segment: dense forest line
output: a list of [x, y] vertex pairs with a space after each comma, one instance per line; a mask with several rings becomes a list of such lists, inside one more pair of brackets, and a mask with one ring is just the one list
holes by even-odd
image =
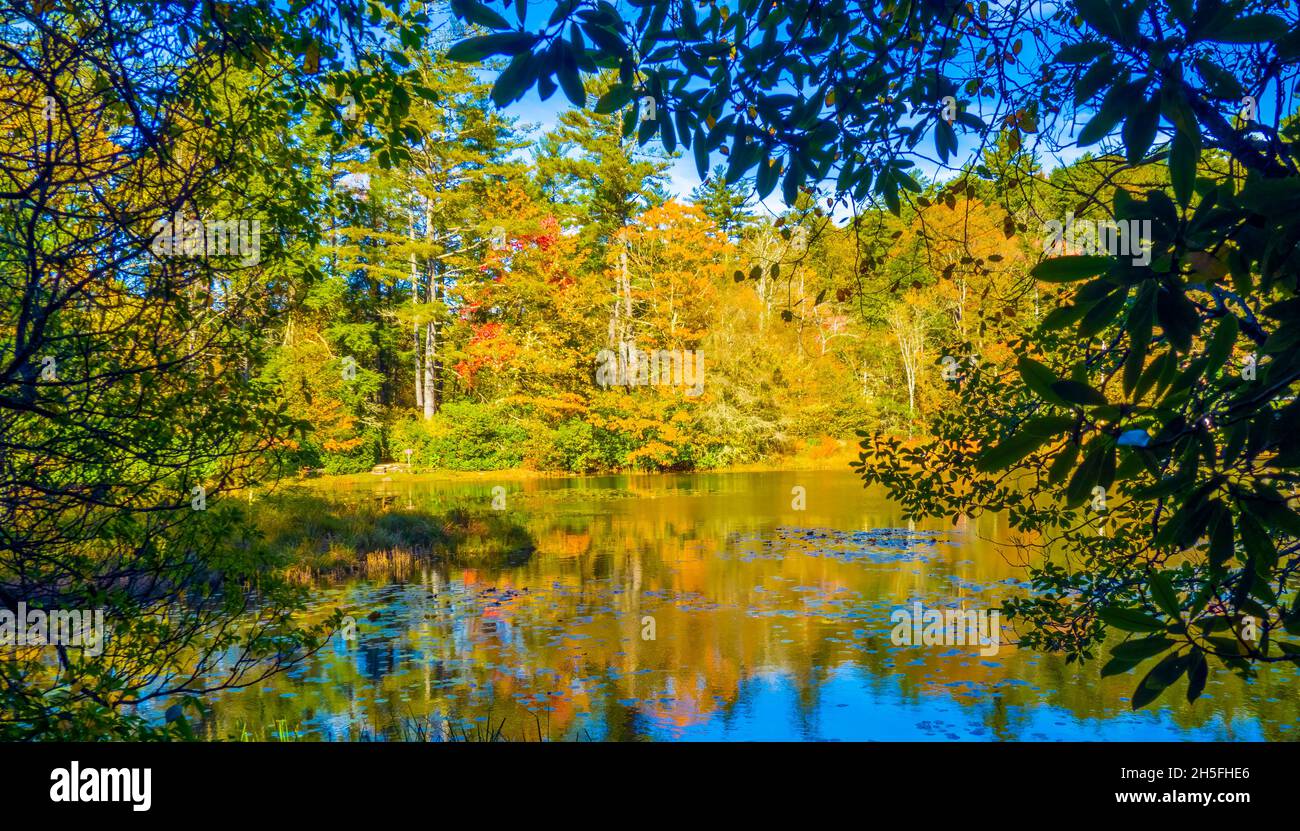
[[[436, 102], [412, 101], [410, 116], [422, 131], [408, 158], [383, 167], [354, 142], [335, 150], [310, 140], [325, 124], [304, 124], [292, 144], [302, 148], [305, 179], [315, 185], [323, 231], [300, 272], [285, 277], [282, 316], [263, 333], [254, 374], [308, 431], [280, 449], [286, 466], [341, 474], [395, 461], [416, 470], [526, 468], [572, 472], [711, 468], [801, 454], [835, 456], [858, 429], [910, 436], [952, 400], [962, 375], [977, 363], [1008, 364], [1014, 342], [1038, 323], [1053, 301], [1028, 273], [1050, 246], [1052, 221], [1086, 229], [1092, 218], [1103, 220], [1117, 184], [1158, 184], [1161, 172], [1132, 176], [1118, 156], [1089, 156], [1048, 170], [1008, 132], [966, 168], [932, 183], [917, 175], [917, 190], [896, 215], [883, 206], [840, 206], [811, 190], [778, 214], [756, 203], [747, 184], [728, 184], [721, 164], [690, 195], [671, 195], [667, 152], [622, 136], [620, 115], [568, 109], [550, 131], [503, 116], [474, 72], [434, 51], [414, 57], [421, 82], [436, 94]], [[663, 381], [646, 370], [661, 349], [673, 355]], [[689, 378], [697, 355], [701, 378]]]

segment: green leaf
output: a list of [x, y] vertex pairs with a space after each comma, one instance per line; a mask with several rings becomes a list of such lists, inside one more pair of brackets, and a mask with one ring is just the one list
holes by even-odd
[[468, 63], [480, 62], [486, 57], [497, 54], [514, 55], [531, 48], [536, 41], [536, 35], [524, 32], [506, 32], [470, 38], [454, 44], [446, 53], [447, 58], [452, 61]]
[[1112, 133], [1123, 116], [1123, 110], [1108, 109], [1103, 106], [1080, 132], [1077, 141], [1079, 147], [1086, 147], [1096, 143]]
[[1103, 678], [1126, 673], [1130, 671], [1141, 663], [1140, 661], [1116, 658], [1111, 658], [1103, 667], [1099, 675]]
[[1239, 323], [1236, 316], [1230, 314], [1221, 319], [1206, 349], [1207, 364], [1204, 371], [1208, 375], [1217, 374], [1224, 364], [1239, 334]]
[[1025, 458], [1049, 439], [1048, 435], [1037, 435], [1027, 430], [1022, 429], [1015, 434], [1004, 440], [996, 446], [984, 451], [976, 460], [976, 469], [982, 472], [990, 472], [1004, 470], [1013, 466]]
[[1058, 380], [1052, 370], [1045, 365], [1033, 359], [1023, 356], [1017, 360], [1017, 368], [1026, 386], [1041, 398], [1051, 403], [1060, 404], [1066, 403], [1052, 390], [1052, 385]]
[[1085, 71], [1074, 86], [1074, 102], [1077, 108], [1090, 100], [1108, 84], [1114, 80], [1117, 73], [1116, 67], [1112, 56], [1108, 54], [1104, 56]]
[[1221, 566], [1229, 560], [1234, 553], [1234, 536], [1233, 519], [1231, 511], [1225, 509], [1220, 511], [1212, 526], [1209, 544], [1209, 559], [1212, 566], [1217, 567]]
[[677, 144], [675, 131], [672, 119], [667, 111], [661, 111], [662, 122], [660, 128], [660, 134], [665, 150], [670, 156], [675, 153]]
[[586, 107], [586, 93], [577, 64], [576, 53], [566, 42], [560, 42], [560, 60], [557, 72], [557, 76], [560, 86], [568, 99], [574, 106], [581, 109]]
[[692, 147], [694, 157], [698, 175], [703, 182], [707, 178], [708, 174], [710, 156], [708, 147], [706, 137], [702, 129], [697, 129]]
[[1078, 338], [1082, 341], [1088, 340], [1107, 327], [1121, 311], [1126, 303], [1128, 294], [1127, 289], [1121, 288], [1107, 295], [1097, 302], [1081, 320], [1077, 332]]
[[554, 26], [567, 18], [578, 4], [576, 0], [560, 0], [556, 5], [552, 12], [547, 24], [548, 28]]
[[1130, 660], [1142, 660], [1152, 657], [1169, 649], [1175, 645], [1174, 641], [1162, 635], [1156, 635], [1146, 638], [1128, 640], [1116, 646], [1112, 651], [1112, 656]]
[[1274, 541], [1267, 531], [1251, 514], [1243, 512], [1239, 518], [1238, 525], [1243, 547], [1250, 561], [1255, 567], [1257, 571], [1262, 573], [1272, 568], [1277, 559], [1277, 553]]
[[1186, 671], [1189, 661], [1188, 657], [1170, 654], [1155, 666], [1139, 684], [1132, 697], [1131, 705], [1133, 710], [1140, 709], [1153, 701]]
[[[554, 66], [550, 64], [548, 59], [548, 64], [544, 67], [539, 67], [537, 92], [542, 101], [548, 100], [558, 88], [552, 76], [554, 72]], [[630, 109], [625, 116], [624, 125], [624, 136], [630, 135], [632, 128], [636, 123], [636, 112]], [[539, 53], [537, 57], [542, 60], [543, 54]]]
[[1254, 14], [1231, 20], [1213, 30], [1204, 33], [1205, 39], [1219, 42], [1234, 43], [1259, 43], [1277, 40], [1287, 33], [1288, 26], [1285, 20], [1273, 14]]
[[1108, 625], [1124, 631], [1146, 633], [1161, 632], [1166, 628], [1164, 622], [1157, 618], [1137, 610], [1111, 606], [1098, 611], [1098, 616]]
[[1105, 95], [1094, 116], [1080, 132], [1077, 138], [1078, 147], [1085, 147], [1096, 143], [1111, 134], [1119, 123], [1130, 110], [1133, 99], [1142, 97], [1147, 83], [1145, 79], [1129, 83], [1127, 72], [1123, 72]]
[[1083, 462], [1075, 471], [1067, 487], [1066, 495], [1067, 503], [1071, 507], [1079, 505], [1090, 495], [1092, 488], [1096, 486], [1101, 476], [1103, 465], [1107, 457], [1114, 448], [1106, 446], [1094, 439], [1090, 444]]
[[450, 6], [452, 10], [458, 17], [489, 28], [498, 30], [510, 28], [510, 24], [499, 14], [476, 0], [451, 0]]
[[1071, 380], [1061, 380], [1052, 384], [1051, 389], [1061, 399], [1072, 404], [1083, 406], [1103, 406], [1107, 404], [1107, 400], [1103, 394], [1084, 383]]
[[1187, 672], [1188, 678], [1187, 701], [1191, 704], [1203, 693], [1208, 677], [1208, 664], [1202, 650], [1195, 647], [1191, 652], [1189, 658], [1189, 664]]
[[[899, 196], [898, 188], [891, 185], [885, 189], [882, 195], [889, 211], [896, 216], [901, 216], [901, 202]], [[794, 203], [792, 199], [787, 197], [787, 204], [793, 205]]]
[[1198, 58], [1195, 62], [1195, 66], [1202, 76], [1211, 87], [1216, 95], [1230, 99], [1239, 99], [1243, 96], [1244, 92], [1237, 78], [1231, 73], [1209, 60]]
[[1072, 282], [1103, 273], [1112, 265], [1113, 261], [1109, 256], [1073, 255], [1048, 258], [1037, 264], [1031, 271], [1032, 276], [1042, 281], [1055, 283]]
[[587, 23], [582, 26], [582, 30], [586, 33], [601, 54], [619, 57], [628, 55], [628, 46], [620, 35], [598, 24], [592, 23]]
[[1047, 438], [1051, 438], [1074, 428], [1077, 422], [1076, 416], [1071, 415], [1063, 415], [1059, 416], [1045, 416], [1032, 419], [1027, 422], [1021, 427], [1022, 431]]
[[520, 99], [532, 84], [535, 78], [533, 60], [531, 52], [524, 52], [515, 56], [505, 70], [498, 76], [491, 93], [492, 100], [500, 108]]
[[1049, 468], [1048, 482], [1053, 486], [1063, 483], [1072, 469], [1078, 457], [1080, 448], [1072, 439], [1058, 454]]
[[1172, 619], [1177, 620], [1181, 619], [1181, 605], [1178, 599], [1178, 595], [1173, 587], [1172, 582], [1168, 574], [1164, 572], [1160, 572], [1153, 575], [1149, 582], [1148, 587], [1153, 600], [1160, 609]]
[[1125, 328], [1130, 336], [1130, 348], [1125, 360], [1122, 385], [1125, 395], [1132, 395], [1137, 386], [1146, 362], [1152, 333], [1154, 312], [1155, 282], [1150, 280], [1144, 282], [1125, 322]]
[[1179, 129], [1172, 142], [1169, 158], [1169, 166], [1171, 182], [1178, 203], [1185, 207], [1189, 204], [1192, 196], [1200, 150], [1199, 140], [1192, 138], [1186, 131]]
[[1165, 373], [1170, 366], [1177, 370], [1177, 354], [1172, 350], [1166, 350], [1151, 361], [1143, 372], [1134, 390], [1134, 400], [1140, 400], [1151, 390], [1156, 383]]
[[1200, 319], [1195, 307], [1182, 292], [1163, 287], [1157, 292], [1156, 305], [1157, 318], [1170, 342], [1181, 352], [1190, 352], [1193, 336], [1199, 331]]
[[1126, 119], [1122, 133], [1128, 164], [1137, 165], [1145, 156], [1154, 141], [1159, 119], [1160, 103], [1158, 97], [1153, 97], [1132, 109]]
[[1055, 308], [1046, 315], [1040, 324], [1041, 331], [1050, 332], [1063, 329], [1079, 321], [1092, 307], [1092, 303], [1076, 303]]
[[599, 114], [610, 114], [618, 111], [631, 102], [635, 94], [633, 87], [627, 84], [615, 84], [606, 91], [597, 101], [594, 107], [594, 111]]
[[780, 176], [780, 167], [767, 158], [759, 162], [756, 178], [755, 191], [760, 200], [765, 199], [775, 188]]
[[936, 150], [942, 162], [946, 163], [949, 156], [956, 154], [958, 147], [958, 141], [953, 126], [943, 119], [939, 119], [936, 124], [935, 133], [935, 139]]
[[1199, 537], [1211, 518], [1212, 509], [1206, 497], [1209, 486], [1203, 485], [1191, 494], [1186, 496], [1181, 504], [1168, 519], [1152, 540], [1152, 546], [1158, 549], [1173, 546], [1180, 550], [1186, 549]]
[[[789, 165], [782, 182], [782, 196], [787, 205], [793, 206], [796, 202], [799, 190], [804, 183], [807, 173], [797, 155], [789, 157]], [[897, 190], [891, 185], [884, 193], [885, 201], [897, 215], [898, 203]]]

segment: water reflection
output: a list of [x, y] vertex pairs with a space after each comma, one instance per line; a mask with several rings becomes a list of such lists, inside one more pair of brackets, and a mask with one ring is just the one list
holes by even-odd
[[[337, 487], [336, 499], [374, 499], [437, 513], [467, 500], [491, 504], [493, 486], [506, 485], [508, 510], [532, 535], [537, 549], [524, 562], [463, 568], [428, 565], [318, 587], [318, 610], [341, 605], [357, 618], [357, 640], [337, 639], [302, 667], [251, 689], [222, 694], [201, 731], [212, 738], [270, 738], [280, 731], [327, 740], [453, 738], [640, 740], [751, 739], [1051, 740], [1064, 739], [1288, 739], [1296, 736], [1297, 672], [1289, 666], [1265, 670], [1253, 684], [1219, 672], [1193, 707], [1176, 690], [1142, 713], [1129, 712], [1133, 676], [1099, 679], [1100, 660], [1083, 668], [1004, 644], [996, 656], [980, 656], [977, 647], [897, 647], [889, 641], [891, 610], [919, 601], [931, 608], [987, 609], [1011, 592], [1023, 591], [1023, 573], [994, 542], [1003, 532], [994, 516], [951, 524], [908, 525], [897, 509], [847, 472], [620, 476], [507, 482], [402, 478]], [[806, 488], [806, 509], [792, 508], [794, 486]]]

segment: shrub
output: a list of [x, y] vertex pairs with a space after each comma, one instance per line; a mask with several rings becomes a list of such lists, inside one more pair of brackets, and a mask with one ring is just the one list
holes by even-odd
[[411, 464], [415, 469], [496, 470], [517, 467], [523, 462], [529, 431], [509, 406], [471, 402], [447, 403], [432, 421], [406, 420], [393, 425], [391, 446], [394, 461], [405, 462], [405, 448], [412, 448]]
[[617, 435], [577, 419], [571, 419], [559, 425], [556, 429], [537, 434], [530, 448], [529, 458], [536, 467], [543, 470], [556, 470], [577, 473], [588, 473], [620, 467], [626, 451]]

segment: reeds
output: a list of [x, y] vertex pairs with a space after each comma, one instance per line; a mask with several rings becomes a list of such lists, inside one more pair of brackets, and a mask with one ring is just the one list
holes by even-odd
[[511, 516], [483, 509], [452, 508], [437, 515], [419, 510], [388, 510], [383, 504], [331, 501], [317, 494], [299, 490], [275, 495], [256, 504], [253, 517], [266, 542], [285, 559], [281, 570], [288, 580], [301, 585], [310, 585], [320, 578], [359, 573], [369, 578], [405, 579], [419, 562], [434, 560], [455, 563], [501, 562], [514, 566], [528, 560], [536, 546], [529, 532]]

